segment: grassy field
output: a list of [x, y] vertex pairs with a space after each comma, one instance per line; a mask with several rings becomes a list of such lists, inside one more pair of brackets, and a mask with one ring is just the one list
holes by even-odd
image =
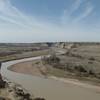
[[47, 55], [49, 51], [49, 47], [48, 46], [44, 44], [45, 45], [41, 44], [0, 44], [0, 61], [2, 62], [12, 60], [24, 58], [37, 56], [46, 55]]
[[[73, 44], [73, 45], [70, 49], [66, 48], [68, 47], [68, 43], [66, 47], [63, 47], [63, 48], [66, 52], [65, 54], [61, 55], [56, 55], [56, 58], [53, 54], [52, 56], [54, 57], [48, 58], [47, 59], [45, 63], [47, 63], [44, 65], [49, 66], [51, 67], [48, 67], [48, 73], [55, 76], [59, 77], [63, 77], [76, 78], [80, 80], [91, 81], [95, 82], [100, 83], [100, 44], [86, 44], [82, 43], [80, 44], [76, 43], [78, 44]], [[60, 59], [59, 60], [57, 63], [56, 59]]]

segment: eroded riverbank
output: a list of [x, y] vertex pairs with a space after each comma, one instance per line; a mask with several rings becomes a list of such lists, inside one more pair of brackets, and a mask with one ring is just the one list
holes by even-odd
[[[28, 91], [24, 89], [22, 86], [13, 82], [9, 81], [8, 79], [5, 78], [3, 78], [3, 81], [4, 83], [2, 83], [3, 84], [3, 87], [0, 86], [0, 100], [34, 100], [34, 96], [32, 94], [28, 93]], [[1, 85], [1, 82], [0, 82], [0, 85]], [[4, 84], [5, 83], [5, 84]]]

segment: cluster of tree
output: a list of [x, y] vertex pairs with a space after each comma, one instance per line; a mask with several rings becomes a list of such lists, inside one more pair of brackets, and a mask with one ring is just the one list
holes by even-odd
[[[81, 76], [86, 76], [84, 77], [92, 76], [100, 79], [100, 74], [98, 74], [91, 68], [87, 66], [87, 68], [85, 65], [81, 64], [77, 64], [70, 62], [65, 63], [61, 63], [61, 62], [60, 58], [53, 54], [54, 55], [52, 55], [49, 57], [43, 57], [42, 60], [43, 64], [48, 64], [55, 68], [63, 70], [68, 72], [73, 73], [77, 75], [77, 74]], [[89, 59], [92, 60], [94, 60], [94, 58]]]
[[49, 65], [58, 64], [60, 62], [60, 58], [58, 57], [54, 54], [49, 57], [45, 57], [45, 55], [42, 59], [42, 62], [45, 64], [51, 64]]
[[100, 75], [96, 73], [95, 72], [92, 68], [86, 67], [83, 65], [82, 64], [76, 65], [73, 63], [68, 63], [64, 64], [58, 63], [60, 64], [54, 64], [52, 67], [63, 70], [64, 71], [71, 72], [69, 73], [74, 73], [74, 75], [85, 76], [86, 77], [90, 76], [98, 78], [100, 78]]

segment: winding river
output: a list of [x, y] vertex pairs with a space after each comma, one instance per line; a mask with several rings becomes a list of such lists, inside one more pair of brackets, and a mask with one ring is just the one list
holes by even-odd
[[23, 86], [23, 88], [27, 89], [29, 91], [35, 95], [35, 96], [42, 97], [46, 98], [46, 100], [100, 100], [100, 93], [90, 89], [81, 87], [73, 84], [67, 83], [66, 84], [62, 82], [55, 80], [51, 79], [47, 79], [29, 75], [22, 74], [14, 72], [11, 71], [6, 68], [14, 64], [26, 61], [28, 61], [42, 58], [40, 57], [34, 57], [32, 58], [27, 58], [19, 60], [11, 61], [3, 63], [2, 66], [1, 72], [3, 76], [7, 78], [13, 82], [14, 82]]

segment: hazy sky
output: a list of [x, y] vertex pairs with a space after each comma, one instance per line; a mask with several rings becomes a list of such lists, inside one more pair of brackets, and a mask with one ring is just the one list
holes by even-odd
[[100, 0], [0, 0], [0, 42], [36, 42], [55, 41], [99, 41], [100, 43]]

